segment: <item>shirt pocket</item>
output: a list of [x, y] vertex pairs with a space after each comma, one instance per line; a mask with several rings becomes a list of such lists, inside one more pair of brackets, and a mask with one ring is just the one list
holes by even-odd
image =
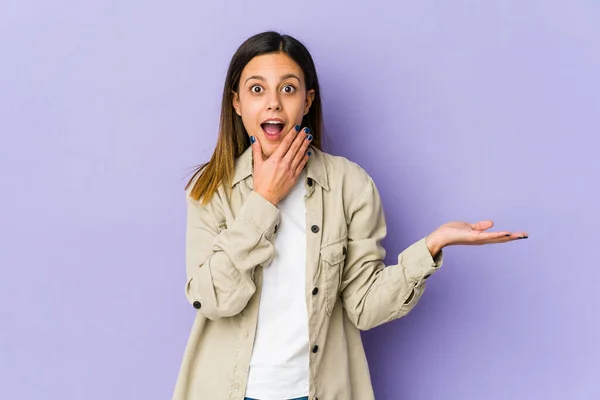
[[344, 239], [322, 247], [320, 251], [321, 257], [321, 268], [323, 276], [325, 288], [325, 307], [328, 315], [330, 316], [333, 310], [339, 296], [339, 290], [342, 279], [342, 275], [346, 257], [347, 247], [347, 243], [346, 239]]

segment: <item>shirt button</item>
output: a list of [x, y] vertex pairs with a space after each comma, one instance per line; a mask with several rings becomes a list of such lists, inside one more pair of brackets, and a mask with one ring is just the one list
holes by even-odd
[[314, 345], [312, 349], [313, 354], [314, 353], [317, 353], [318, 351], [318, 345]]
[[193, 307], [197, 309], [200, 309], [201, 307], [201, 303], [198, 301], [194, 301], [193, 303]]
[[313, 180], [310, 178], [308, 178], [307, 181], [308, 186], [313, 186]]
[[319, 227], [317, 225], [313, 225], [311, 228], [311, 231], [314, 233], [318, 233], [319, 231]]
[[312, 294], [315, 295], [318, 293], [318, 287], [316, 287], [312, 290]]

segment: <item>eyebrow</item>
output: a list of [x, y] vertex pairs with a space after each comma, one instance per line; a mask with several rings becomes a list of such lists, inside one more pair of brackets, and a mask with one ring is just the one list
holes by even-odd
[[[289, 78], [293, 78], [297, 79], [300, 84], [300, 78], [294, 74], [293, 73], [289, 73], [284, 75], [283, 74], [280, 78], [280, 81], [282, 81]], [[262, 76], [257, 75], [253, 75], [246, 79], [245, 83], [252, 79], [257, 79], [262, 81], [266, 81], [266, 79]]]

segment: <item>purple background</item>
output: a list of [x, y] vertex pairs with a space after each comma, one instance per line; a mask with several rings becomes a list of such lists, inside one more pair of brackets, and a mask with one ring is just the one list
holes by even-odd
[[255, 2], [163, 1], [5, 1], [0, 2], [0, 399], [169, 399], [195, 312], [185, 299], [184, 235], [185, 207], [183, 187], [193, 166], [208, 159], [215, 143], [222, 86], [230, 56], [246, 37], [268, 28], [290, 33], [306, 43], [315, 58], [322, 84], [329, 151], [358, 162], [372, 175], [381, 192], [388, 220], [387, 263], [394, 262], [399, 252], [446, 221], [494, 219], [497, 229], [528, 230], [530, 239], [503, 245], [447, 248], [445, 266], [431, 281], [418, 307], [406, 317], [363, 334], [378, 400], [541, 399], [600, 399], [600, 311], [598, 249], [600, 163], [598, 157], [600, 106], [600, 7], [596, 1], [532, 1], [374, 2], [369, 5], [343, 1]]

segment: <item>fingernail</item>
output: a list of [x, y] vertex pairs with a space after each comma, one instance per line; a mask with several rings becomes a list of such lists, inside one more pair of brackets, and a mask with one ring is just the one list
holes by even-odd
[[250, 136], [251, 143], [254, 143], [255, 141], [256, 140], [254, 136]]
[[505, 237], [507, 237], [512, 236], [510, 234], [506, 234]]
[[301, 128], [301, 126], [300, 125], [296, 125], [295, 128], [296, 131], [299, 132]]
[[304, 131], [306, 134], [310, 133], [310, 128], [306, 127], [305, 126]]
[[519, 237], [519, 239], [526, 239], [529, 237], [527, 236], [521, 236], [523, 237]]
[[308, 156], [311, 156], [311, 152], [309, 150], [307, 153]]
[[307, 140], [311, 141], [313, 138], [313, 136], [309, 134], [307, 137]]

